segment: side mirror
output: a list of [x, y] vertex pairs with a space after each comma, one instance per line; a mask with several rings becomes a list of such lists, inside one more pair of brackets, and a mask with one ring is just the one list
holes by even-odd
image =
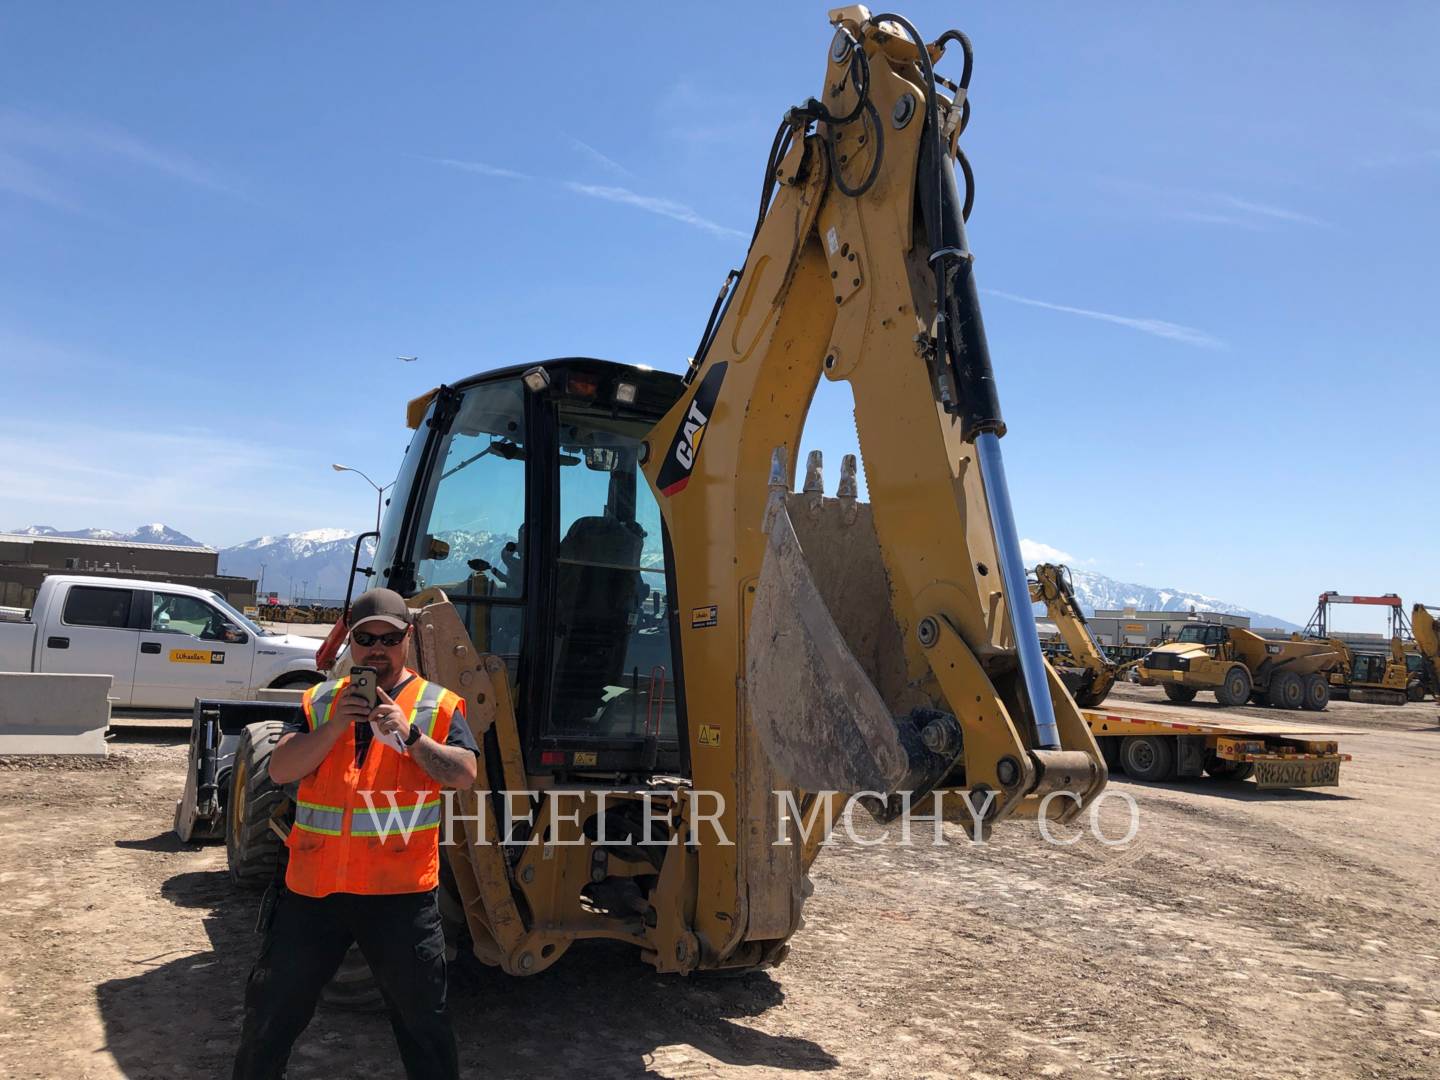
[[237, 644], [246, 644], [249, 639], [248, 634], [239, 627], [229, 622], [222, 624], [221, 633], [221, 637], [226, 643]]

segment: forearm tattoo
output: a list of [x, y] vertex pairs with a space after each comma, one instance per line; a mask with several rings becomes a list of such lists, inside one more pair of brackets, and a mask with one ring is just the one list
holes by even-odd
[[469, 773], [459, 755], [470, 751], [445, 746], [426, 739], [421, 739], [411, 748], [411, 752], [417, 762], [429, 776], [443, 784], [456, 787], [468, 787], [472, 781]]

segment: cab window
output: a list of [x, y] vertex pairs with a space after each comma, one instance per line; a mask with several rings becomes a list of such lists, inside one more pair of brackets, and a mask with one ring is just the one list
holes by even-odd
[[559, 407], [559, 494], [552, 693], [549, 735], [611, 738], [676, 737], [675, 690], [669, 635], [669, 613], [660, 510], [638, 464], [646, 424], [567, 402]]
[[127, 628], [133, 593], [131, 589], [84, 586], [74, 586], [69, 590], [62, 613], [63, 621], [68, 625], [117, 628]]
[[228, 622], [217, 609], [201, 600], [187, 595], [156, 592], [152, 594], [152, 605], [150, 627], [151, 632], [180, 633], [206, 640], [238, 643], [244, 634]]
[[468, 389], [438, 452], [418, 518], [423, 523], [410, 556], [415, 565], [416, 591], [439, 586], [454, 603], [479, 649], [504, 657], [513, 680], [517, 675], [523, 628], [526, 464], [527, 456], [523, 388], [517, 379]]

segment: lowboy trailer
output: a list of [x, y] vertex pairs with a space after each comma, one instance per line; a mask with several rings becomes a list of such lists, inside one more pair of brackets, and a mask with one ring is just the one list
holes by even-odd
[[1212, 720], [1197, 716], [1195, 710], [1125, 702], [1082, 711], [1113, 773], [1122, 772], [1136, 780], [1158, 782], [1205, 777], [1236, 781], [1253, 778], [1259, 788], [1322, 787], [1339, 785], [1340, 766], [1352, 756], [1341, 753], [1333, 734], [1308, 725], [1241, 717]]

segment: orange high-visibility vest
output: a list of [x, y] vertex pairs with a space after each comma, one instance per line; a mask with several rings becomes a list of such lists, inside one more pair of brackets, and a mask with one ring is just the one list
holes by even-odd
[[[402, 755], [376, 739], [371, 742], [360, 765], [356, 766], [354, 726], [349, 724], [318, 768], [300, 782], [294, 824], [286, 844], [290, 852], [285, 884], [291, 891], [316, 898], [334, 893], [391, 894], [428, 891], [438, 886], [438, 840], [443, 806], [439, 785], [408, 754]], [[451, 722], [465, 723], [462, 698], [415, 675], [394, 702], [424, 734], [444, 744]], [[301, 697], [305, 718], [310, 731], [327, 722], [350, 681], [348, 676], [312, 687]]]

